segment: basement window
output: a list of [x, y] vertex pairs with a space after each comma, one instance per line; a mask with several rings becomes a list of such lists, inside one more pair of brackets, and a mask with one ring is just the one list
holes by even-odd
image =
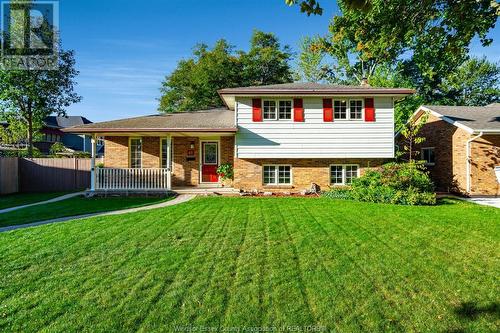
[[263, 181], [264, 185], [291, 185], [292, 182], [291, 167], [290, 165], [263, 165]]
[[333, 185], [350, 185], [354, 179], [359, 177], [359, 165], [330, 165], [330, 183]]

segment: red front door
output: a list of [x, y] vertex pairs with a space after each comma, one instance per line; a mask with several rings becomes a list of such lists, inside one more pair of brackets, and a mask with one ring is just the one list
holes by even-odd
[[218, 165], [218, 142], [202, 142], [202, 183], [218, 183], [218, 176], [216, 172]]

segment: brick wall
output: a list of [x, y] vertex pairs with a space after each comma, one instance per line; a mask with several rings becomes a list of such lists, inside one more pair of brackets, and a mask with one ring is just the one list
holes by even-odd
[[476, 140], [471, 143], [471, 195], [491, 195], [500, 196], [500, 184], [497, 179], [494, 170], [494, 166], [500, 166], [500, 135], [484, 135], [484, 136]]
[[128, 137], [120, 136], [115, 137], [105, 137], [105, 146], [104, 163], [105, 167], [110, 168], [128, 168], [129, 164]]
[[[172, 186], [193, 186], [198, 185], [199, 181], [199, 138], [195, 137], [173, 137], [173, 165]], [[194, 159], [188, 161], [188, 150], [194, 150]], [[194, 149], [190, 148], [191, 143], [194, 143]]]
[[[427, 122], [422, 128], [419, 135], [426, 138], [425, 142], [416, 146], [416, 150], [420, 151], [421, 147], [434, 147], [436, 161], [435, 165], [427, 167], [436, 186], [436, 191], [453, 192], [465, 194], [467, 181], [467, 142], [472, 136], [466, 131], [429, 114]], [[471, 195], [500, 195], [500, 185], [497, 180], [494, 171], [494, 166], [500, 165], [500, 135], [485, 135], [485, 136], [471, 143]]]
[[[313, 182], [319, 185], [323, 189], [328, 189], [330, 184], [330, 164], [358, 164], [360, 168], [360, 174], [362, 175], [366, 169], [380, 166], [387, 161], [380, 159], [243, 159], [235, 158], [235, 168], [234, 187], [240, 189], [250, 191], [254, 189], [274, 191], [283, 191], [298, 192], [305, 189], [309, 189]], [[264, 186], [262, 176], [262, 164], [283, 164], [292, 166], [292, 174], [293, 182], [291, 186]]]

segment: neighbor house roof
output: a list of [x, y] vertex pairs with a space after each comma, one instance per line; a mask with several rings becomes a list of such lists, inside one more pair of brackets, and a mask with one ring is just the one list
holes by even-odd
[[75, 126], [62, 130], [66, 132], [85, 133], [98, 133], [141, 132], [236, 132], [234, 112], [227, 109], [213, 109], [209, 110], [202, 110], [198, 111], [160, 114], [131, 118]]
[[431, 105], [423, 105], [417, 110], [416, 115], [425, 111], [431, 112], [435, 116], [449, 123], [466, 130], [471, 133], [477, 133], [481, 132], [488, 133], [500, 133], [500, 103], [496, 103], [486, 106], [453, 106]]
[[47, 116], [43, 121], [43, 122], [46, 127], [59, 128], [63, 128], [81, 125], [93, 123], [91, 121], [86, 118], [82, 116]]
[[374, 87], [367, 85], [335, 85], [315, 83], [287, 83], [283, 84], [278, 84], [258, 86], [253, 86], [233, 88], [227, 88], [218, 90], [219, 94], [229, 108], [233, 109], [235, 96], [275, 95], [280, 96], [285, 96], [289, 95], [294, 96], [317, 95], [325, 96], [332, 95], [364, 95], [369, 96], [380, 95], [403, 96], [409, 95], [415, 93], [414, 89], [400, 88], [390, 88]]

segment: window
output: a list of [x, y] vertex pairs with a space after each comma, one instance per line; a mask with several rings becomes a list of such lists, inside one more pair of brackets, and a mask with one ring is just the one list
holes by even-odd
[[263, 168], [263, 179], [264, 185], [289, 185], [292, 183], [291, 174], [291, 166], [287, 165], [265, 165]]
[[427, 165], [431, 166], [435, 165], [435, 155], [434, 148], [432, 147], [428, 147], [426, 148], [422, 148], [421, 151], [421, 158], [425, 161], [425, 165]]
[[344, 99], [344, 101], [339, 100], [335, 100], [334, 103], [334, 118], [337, 119], [347, 119], [347, 103]]
[[142, 166], [142, 139], [138, 138], [131, 138], [130, 141], [130, 167], [133, 168], [141, 168]]
[[263, 119], [266, 120], [275, 120], [276, 118], [276, 103], [275, 101], [265, 100], [263, 102]]
[[279, 101], [279, 111], [278, 118], [280, 119], [289, 120], [293, 117], [291, 117], [292, 113], [292, 101], [288, 100], [283, 100], [285, 101]]
[[361, 100], [350, 100], [350, 119], [362, 119], [363, 101]]
[[358, 177], [359, 173], [359, 169], [358, 165], [330, 165], [330, 180], [331, 184], [336, 185], [350, 185], [354, 179]]
[[347, 120], [362, 120], [363, 118], [364, 101], [361, 99], [353, 99], [349, 100], [334, 100], [333, 104], [334, 112], [334, 119]]
[[[167, 139], [165, 138], [164, 137], [161, 141], [161, 168], [167, 168]], [[170, 163], [168, 166], [172, 172], [173, 150], [173, 140], [171, 140], [170, 151]]]
[[263, 120], [292, 120], [292, 100], [263, 100]]

